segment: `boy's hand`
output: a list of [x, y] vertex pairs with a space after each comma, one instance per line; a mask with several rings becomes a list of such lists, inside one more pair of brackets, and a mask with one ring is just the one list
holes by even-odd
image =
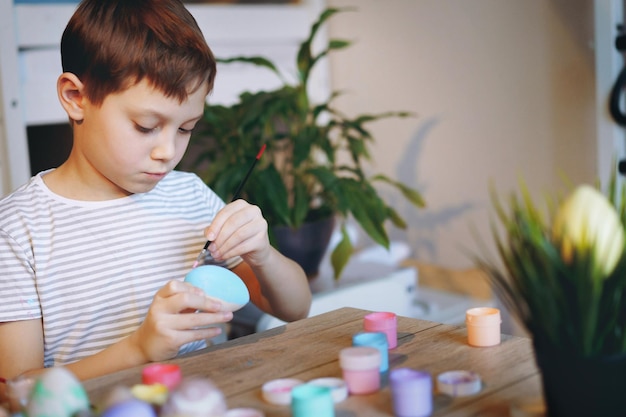
[[160, 289], [155, 295], [145, 320], [130, 338], [147, 361], [160, 361], [170, 359], [176, 356], [180, 347], [187, 343], [199, 340], [212, 338], [220, 334], [222, 328], [209, 326], [226, 322], [232, 319], [232, 312], [221, 311], [222, 306], [219, 301], [206, 296], [202, 290], [184, 282], [173, 280]]
[[259, 208], [248, 203], [244, 200], [239, 199], [225, 206], [216, 216], [211, 224], [205, 231], [208, 240], [212, 242], [208, 248], [214, 260], [221, 261], [236, 256], [241, 256], [250, 266], [261, 266], [265, 264], [270, 255], [270, 246], [268, 234], [268, 225]]

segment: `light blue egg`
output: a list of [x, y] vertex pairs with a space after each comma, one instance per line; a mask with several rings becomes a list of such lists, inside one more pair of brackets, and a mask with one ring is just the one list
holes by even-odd
[[116, 404], [104, 411], [101, 417], [156, 417], [156, 413], [152, 406], [149, 404], [140, 400], [135, 399], [129, 400]]
[[215, 265], [203, 265], [191, 270], [186, 276], [184, 281], [202, 289], [208, 296], [242, 307], [249, 302], [250, 298], [249, 292], [243, 281], [234, 273], [226, 268]]

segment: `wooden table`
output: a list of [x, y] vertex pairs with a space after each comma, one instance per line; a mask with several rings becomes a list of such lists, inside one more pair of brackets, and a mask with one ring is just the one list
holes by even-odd
[[[180, 365], [184, 376], [198, 375], [208, 377], [216, 383], [226, 396], [229, 408], [248, 407], [262, 409], [267, 417], [291, 415], [290, 406], [278, 406], [265, 403], [261, 397], [261, 384], [271, 379], [293, 377], [306, 381], [318, 377], [341, 377], [341, 371], [338, 364], [338, 353], [342, 348], [350, 346], [352, 335], [362, 330], [363, 318], [367, 311], [350, 308], [342, 308], [337, 310], [214, 346], [200, 352], [169, 361]], [[483, 382], [483, 390], [475, 396], [453, 398], [435, 393], [433, 416], [509, 416], [511, 403], [541, 398], [541, 380], [534, 361], [531, 340], [527, 338], [503, 335], [501, 344], [493, 347], [479, 348], [468, 346], [465, 326], [454, 326], [398, 316], [398, 347], [389, 352], [390, 368], [407, 367], [428, 371], [433, 377], [433, 385], [437, 374], [451, 370], [471, 370], [480, 374]], [[370, 395], [352, 396], [335, 406], [337, 417], [370, 417], [393, 416], [390, 390], [386, 381], [379, 392]], [[131, 386], [140, 382], [142, 366], [86, 381], [84, 385], [92, 401], [97, 404], [115, 385]]]

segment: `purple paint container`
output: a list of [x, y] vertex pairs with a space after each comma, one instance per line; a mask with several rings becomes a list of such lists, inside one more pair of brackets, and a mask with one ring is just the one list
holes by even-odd
[[389, 377], [394, 413], [398, 417], [423, 417], [431, 415], [433, 410], [432, 377], [428, 372], [415, 370], [408, 368], [398, 368], [391, 370]]

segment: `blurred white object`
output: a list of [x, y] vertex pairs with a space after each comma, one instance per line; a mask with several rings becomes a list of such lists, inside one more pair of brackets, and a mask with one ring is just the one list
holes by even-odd
[[[343, 307], [350, 307], [374, 311], [390, 311], [402, 316], [412, 316], [414, 295], [417, 279], [417, 271], [413, 268], [405, 268], [385, 277], [354, 284], [345, 285], [332, 290], [313, 294], [313, 299], [309, 317], [317, 315]], [[257, 323], [256, 330], [261, 331], [273, 328], [286, 323], [268, 314], [263, 314]]]
[[398, 266], [401, 262], [408, 258], [411, 252], [409, 245], [405, 242], [397, 241], [392, 241], [388, 249], [378, 245], [366, 248], [358, 252], [354, 255], [355, 260], [361, 262], [380, 263], [388, 265], [394, 265]]

